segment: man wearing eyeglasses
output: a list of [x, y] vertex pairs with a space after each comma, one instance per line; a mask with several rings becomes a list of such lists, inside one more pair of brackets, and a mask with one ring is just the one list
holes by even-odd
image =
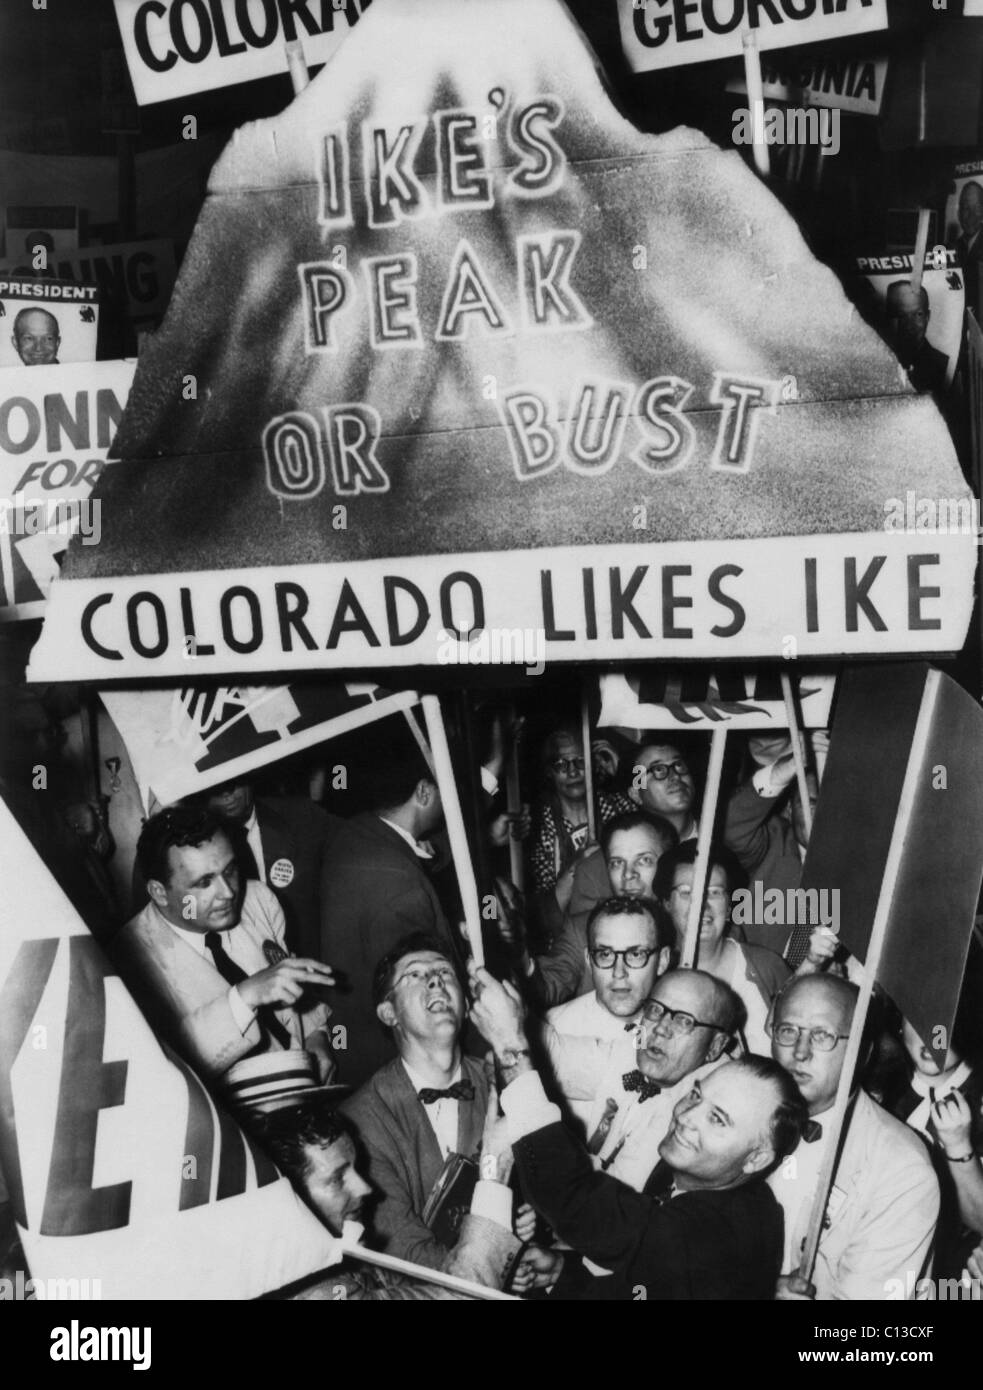
[[811, 976], [792, 981], [777, 1001], [772, 1028], [772, 1056], [789, 1072], [807, 1104], [811, 1121], [794, 1161], [775, 1171], [768, 1179], [785, 1212], [785, 1256], [776, 1296], [781, 1300], [886, 1299], [900, 1286], [913, 1293], [929, 1259], [939, 1210], [939, 1188], [926, 1150], [916, 1135], [858, 1088], [847, 1113], [847, 1130], [827, 1207], [811, 1285], [796, 1273], [820, 1171], [831, 1135], [828, 1131], [858, 994], [857, 986], [836, 977]]
[[[546, 1021], [552, 1031], [553, 1054], [561, 1058], [566, 1038], [618, 1042], [629, 1066], [633, 1063], [637, 1021], [658, 977], [668, 968], [675, 935], [666, 913], [647, 899], [621, 897], [602, 902], [590, 913], [585, 954], [595, 989], [549, 1011]], [[594, 1097], [569, 1100], [570, 1110], [585, 1130], [594, 1108]]]
[[[506, 1117], [485, 1141], [489, 1155], [512, 1149], [525, 1192], [564, 1242], [589, 1260], [586, 1265], [567, 1259], [552, 1296], [582, 1299], [765, 1299], [771, 1296], [781, 1256], [781, 1212], [763, 1177], [795, 1148], [806, 1116], [800, 1095], [789, 1079], [771, 1059], [751, 1058], [723, 1065], [701, 1080], [693, 1077], [674, 1107], [655, 1156], [657, 1164], [642, 1192], [634, 1192], [608, 1174], [594, 1170], [548, 1099], [531, 1062], [518, 992], [481, 969], [472, 969], [473, 1019], [493, 1046], [504, 1084], [500, 1099]], [[650, 1001], [655, 1036], [663, 1050], [672, 1036], [691, 1040], [697, 1031], [715, 1026], [697, 1020], [666, 998]], [[658, 993], [672, 977], [665, 975], [655, 988]], [[673, 975], [691, 977], [700, 973], [686, 970]], [[546, 1277], [556, 1280], [555, 1266]]]
[[728, 986], [699, 970], [673, 970], [657, 979], [636, 1023], [621, 1041], [606, 1042], [587, 1038], [561, 1037], [549, 1029], [546, 1038], [549, 1061], [558, 1089], [570, 1107], [576, 1102], [586, 1102], [587, 1147], [595, 1167], [641, 1191], [658, 1161], [658, 1147], [670, 1124], [674, 1105], [694, 1082], [702, 1079], [719, 1065], [725, 1050], [746, 1017], [740, 1000]]
[[[427, 1267], [448, 1270], [455, 1268], [454, 1247], [441, 1242], [422, 1218], [427, 1202], [451, 1154], [478, 1160], [488, 1104], [488, 1083], [483, 1062], [463, 1054], [460, 1038], [467, 1007], [462, 982], [440, 939], [411, 932], [377, 963], [372, 989], [378, 1020], [392, 1035], [399, 1057], [383, 1067], [340, 1108], [357, 1129], [368, 1159], [364, 1172], [380, 1197], [371, 1222], [387, 1253]], [[472, 1206], [471, 1212], [511, 1226], [511, 1198], [503, 1209], [487, 1210]]]
[[[515, 949], [517, 974], [528, 979], [535, 1004], [541, 1010], [551, 1004], [558, 1007], [568, 1001], [576, 1007], [578, 996], [589, 996], [596, 983], [591, 974], [586, 930], [592, 913], [611, 896], [639, 899], [651, 898], [656, 871], [662, 855], [677, 843], [675, 829], [663, 818], [642, 810], [631, 809], [611, 818], [601, 829], [598, 852], [585, 851], [576, 864], [569, 907], [549, 953], [533, 960], [528, 953], [521, 927], [516, 931], [516, 911], [499, 915], [498, 926], [503, 939]], [[560, 1032], [582, 1032], [580, 1015], [576, 1015], [577, 1028], [556, 1025]]]
[[642, 808], [662, 817], [670, 823], [677, 833], [680, 842], [696, 837], [698, 828], [693, 809], [696, 798], [696, 786], [687, 762], [674, 744], [656, 742], [643, 745], [635, 759], [629, 796]]

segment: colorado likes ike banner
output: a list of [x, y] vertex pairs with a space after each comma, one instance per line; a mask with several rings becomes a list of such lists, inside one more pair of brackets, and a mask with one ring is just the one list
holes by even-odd
[[71, 670], [76, 679], [188, 677], [449, 663], [448, 634], [464, 636], [470, 664], [479, 634], [540, 633], [544, 660], [743, 659], [859, 653], [958, 650], [971, 613], [974, 536], [887, 530], [886, 498], [969, 496], [936, 406], [899, 382], [897, 357], [850, 310], [838, 280], [812, 257], [790, 217], [738, 157], [685, 128], [657, 137], [637, 131], [611, 106], [580, 36], [556, 0], [496, 0], [494, 5], [386, 0], [360, 19], [343, 52], [279, 115], [240, 129], [217, 165], [164, 322], [143, 351], [113, 450], [126, 464], [101, 476], [102, 544], [70, 547], [31, 666], [32, 680]]
[[742, 34], [753, 34], [760, 50], [823, 42], [888, 27], [886, 0], [617, 0], [623, 47], [631, 69], [637, 72], [739, 56], [743, 50]]

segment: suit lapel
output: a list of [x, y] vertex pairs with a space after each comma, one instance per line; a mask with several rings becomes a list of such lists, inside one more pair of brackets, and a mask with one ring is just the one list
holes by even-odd
[[403, 1127], [412, 1146], [415, 1161], [414, 1166], [420, 1177], [423, 1203], [429, 1194], [443, 1166], [443, 1159], [436, 1137], [425, 1110], [406, 1072], [401, 1060], [397, 1058], [385, 1071], [385, 1075], [380, 1077], [380, 1089], [390, 1109], [403, 1118]]
[[272, 808], [265, 804], [257, 803], [256, 810], [263, 850], [264, 866], [268, 877], [270, 868], [278, 859], [287, 858], [296, 867], [296, 847], [288, 827], [281, 816]]
[[488, 1088], [483, 1066], [466, 1056], [462, 1060], [462, 1078], [471, 1081], [475, 1088], [474, 1100], [470, 1103], [458, 1102], [458, 1140], [457, 1151], [466, 1157], [473, 1158], [479, 1156], [488, 1096]]

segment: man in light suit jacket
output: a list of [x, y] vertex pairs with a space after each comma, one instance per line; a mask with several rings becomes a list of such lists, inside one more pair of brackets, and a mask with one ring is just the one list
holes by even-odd
[[478, 1160], [488, 1098], [488, 1082], [482, 1062], [462, 1054], [460, 1040], [465, 1014], [465, 995], [457, 969], [440, 940], [417, 932], [404, 938], [378, 963], [371, 992], [380, 1021], [391, 1033], [399, 1056], [384, 1066], [341, 1108], [357, 1129], [367, 1157], [366, 1175], [380, 1197], [372, 1222], [385, 1253], [439, 1269], [448, 1269], [451, 1251], [436, 1238], [423, 1219], [423, 1210], [450, 1153]]
[[316, 960], [288, 956], [284, 947], [284, 918], [273, 892], [255, 880], [243, 884], [230, 838], [212, 815], [198, 807], [169, 807], [147, 819], [136, 850], [150, 897], [150, 903], [120, 931], [112, 944], [122, 973], [154, 1026], [205, 1076], [221, 1077], [232, 1064], [253, 1051], [304, 1048], [316, 1057], [323, 1078], [334, 1066], [326, 1025], [330, 1012], [319, 993], [334, 980], [330, 969]]
[[791, 1074], [809, 1108], [812, 1124], [806, 1131], [793, 1168], [776, 1170], [769, 1181], [785, 1212], [785, 1256], [776, 1296], [781, 1300], [879, 1300], [912, 1298], [930, 1257], [940, 1206], [939, 1186], [925, 1146], [917, 1135], [859, 1090], [847, 1115], [847, 1131], [833, 1180], [811, 1286], [798, 1275], [797, 1268], [823, 1156], [833, 1136], [824, 1130], [835, 1102], [858, 991], [856, 986], [836, 977], [814, 975], [792, 981], [776, 1003], [772, 1045], [773, 1057]]
[[372, 980], [376, 963], [410, 932], [423, 932], [438, 938], [446, 951], [454, 953], [454, 940], [427, 868], [435, 857], [427, 838], [440, 827], [443, 817], [440, 793], [418, 756], [382, 749], [371, 771], [370, 802], [375, 810], [355, 816], [338, 827], [326, 850], [322, 871], [320, 959], [330, 961], [339, 981], [339, 991], [333, 998], [332, 1025], [346, 1028], [345, 1050], [340, 1059], [340, 1080], [358, 1087], [394, 1055], [392, 1045], [379, 1023], [372, 995]]

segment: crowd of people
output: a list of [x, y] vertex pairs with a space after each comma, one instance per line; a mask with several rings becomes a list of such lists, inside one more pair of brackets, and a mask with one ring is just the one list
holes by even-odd
[[[983, 1058], [979, 991], [968, 973], [952, 1037], [922, 1037], [878, 990], [867, 1013], [841, 1135], [836, 1104], [863, 972], [827, 921], [735, 921], [735, 893], [756, 883], [784, 890], [798, 886], [808, 834], [788, 739], [754, 736], [718, 809], [699, 916], [692, 912], [701, 793], [697, 757], [674, 735], [601, 732], [590, 750], [573, 727], [557, 727], [545, 737], [530, 805], [503, 808], [498, 755], [482, 771], [485, 848], [498, 874], [484, 925], [489, 969], [475, 963], [446, 863], [441, 794], [417, 747], [379, 739], [361, 783], [365, 810], [339, 817], [303, 796], [266, 797], [244, 779], [153, 811], [139, 834], [131, 916], [104, 944], [154, 1029], [196, 1068], [268, 1150], [308, 1204], [334, 1233], [357, 1219], [377, 1249], [430, 1270], [533, 1299], [880, 1299], [928, 1297], [944, 1278], [983, 1297]], [[349, 1262], [279, 1295], [296, 1298], [440, 1299], [466, 1296], [456, 1287]], [[840, 1144], [814, 1261], [802, 1262], [823, 1161]], [[522, 844], [528, 891], [523, 894], [505, 871], [510, 837]], [[590, 842], [585, 757], [593, 758], [597, 840]], [[815, 805], [826, 737], [804, 786]], [[699, 937], [682, 963], [691, 918]]]

